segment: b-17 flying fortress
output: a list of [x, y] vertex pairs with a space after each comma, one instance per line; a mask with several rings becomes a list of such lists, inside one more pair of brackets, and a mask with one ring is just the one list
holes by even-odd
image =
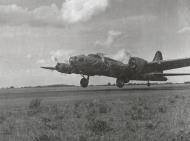
[[83, 55], [73, 56], [69, 58], [69, 62], [68, 64], [64, 63], [60, 63], [58, 62], [55, 67], [40, 67], [42, 68], [51, 70], [55, 70], [61, 73], [70, 74], [79, 74], [83, 77], [80, 81], [80, 86], [84, 88], [88, 87], [89, 82], [89, 78], [96, 75], [100, 76], [104, 76], [116, 78], [116, 86], [120, 88], [121, 88], [125, 85], [124, 84], [130, 82], [128, 81], [133, 80], [148, 81], [147, 86], [151, 86], [149, 81], [167, 81], [166, 75], [167, 76], [171, 76], [190, 75], [190, 73], [165, 73], [162, 71], [190, 66], [190, 58], [186, 58], [169, 60], [163, 60], [162, 52], [158, 51], [157, 51], [153, 60], [149, 62], [141, 58], [137, 57], [130, 57], [130, 58], [127, 64], [126, 64], [122, 62], [103, 55], [98, 53], [96, 54]]

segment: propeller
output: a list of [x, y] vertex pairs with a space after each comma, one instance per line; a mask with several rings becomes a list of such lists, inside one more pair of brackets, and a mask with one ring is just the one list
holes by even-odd
[[57, 60], [59, 59], [55, 57], [54, 60], [57, 64], [59, 61]]
[[70, 73], [71, 70], [69, 69], [71, 69], [70, 66], [69, 60], [67, 60], [65, 59], [61, 64], [59, 61], [57, 57], [56, 56], [52, 56], [51, 60], [52, 58], [52, 61], [56, 62], [56, 63], [55, 67], [48, 67], [44, 66], [46, 67], [42, 66], [41, 68], [46, 69], [53, 71], [55, 70], [59, 72], [62, 72], [60, 73], [64, 75], [64, 73]]
[[[59, 59], [57, 57], [53, 56], [52, 59], [54, 62], [59, 63], [60, 63]], [[63, 59], [62, 62], [68, 64], [69, 64], [69, 59]], [[70, 58], [69, 56], [68, 58]]]
[[113, 57], [114, 59], [120, 61], [125, 64], [128, 64], [129, 61], [132, 56], [131, 53], [130, 53], [124, 49], [119, 50], [114, 56], [113, 54]]
[[59, 59], [53, 56], [52, 59], [55, 63], [56, 61], [56, 66], [54, 67], [43, 67], [43, 66], [39, 68], [47, 69], [53, 71], [60, 69], [58, 68], [60, 64], [58, 60]]
[[52, 55], [52, 60], [57, 63], [59, 62], [57, 57], [53, 56]]

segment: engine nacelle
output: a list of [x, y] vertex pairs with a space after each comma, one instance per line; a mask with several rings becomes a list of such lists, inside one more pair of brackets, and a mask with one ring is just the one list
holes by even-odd
[[131, 57], [129, 60], [128, 65], [129, 63], [129, 67], [132, 71], [136, 71], [134, 72], [139, 73], [143, 71], [144, 67], [147, 63], [147, 61], [143, 59], [136, 57]]
[[58, 72], [70, 74], [72, 72], [72, 68], [71, 65], [64, 63], [57, 63], [56, 68], [56, 69]]

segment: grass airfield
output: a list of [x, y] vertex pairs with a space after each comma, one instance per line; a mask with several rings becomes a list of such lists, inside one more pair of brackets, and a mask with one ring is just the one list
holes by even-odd
[[62, 87], [32, 88], [0, 89], [0, 140], [5, 141], [158, 141], [162, 140], [167, 141], [186, 141], [190, 140], [190, 84], [177, 84], [165, 85], [153, 85], [149, 88], [144, 85], [132, 86], [126, 86], [122, 89], [119, 89], [113, 86], [106, 87], [102, 86], [90, 86], [89, 88], [85, 89], [78, 87]]

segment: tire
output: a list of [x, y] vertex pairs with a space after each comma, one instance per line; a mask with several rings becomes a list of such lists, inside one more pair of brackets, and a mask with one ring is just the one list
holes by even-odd
[[147, 86], [150, 87], [150, 83], [147, 83]]
[[117, 79], [116, 82], [116, 86], [120, 88], [122, 88], [123, 87], [125, 83], [124, 80], [120, 79]]
[[88, 87], [88, 83], [89, 83], [88, 79], [84, 78], [82, 78], [80, 82], [81, 87], [85, 88]]

